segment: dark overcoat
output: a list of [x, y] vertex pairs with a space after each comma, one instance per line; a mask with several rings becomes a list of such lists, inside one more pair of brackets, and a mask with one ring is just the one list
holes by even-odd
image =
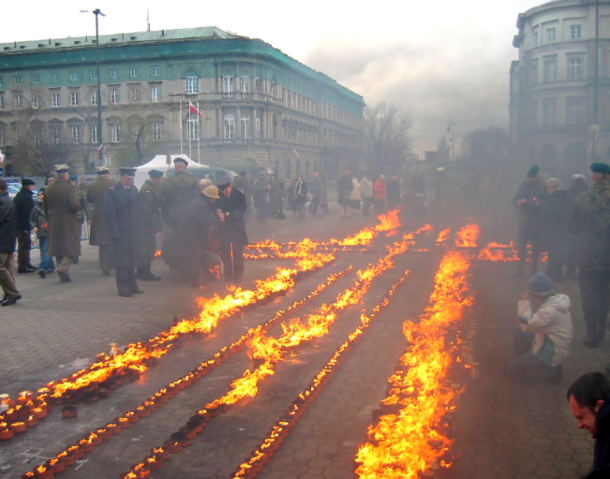
[[540, 237], [542, 244], [542, 250], [557, 255], [563, 255], [567, 254], [571, 238], [575, 236], [568, 231], [567, 220], [572, 207], [572, 203], [568, 191], [559, 189], [553, 192], [541, 203], [539, 214], [539, 225]]
[[221, 193], [220, 200], [216, 203], [218, 208], [225, 214], [225, 218], [224, 222], [220, 223], [219, 230], [221, 240], [226, 241], [248, 243], [244, 216], [247, 210], [247, 204], [245, 196], [241, 191], [234, 187], [228, 197]]
[[120, 183], [108, 189], [104, 202], [104, 213], [111, 241], [111, 259], [114, 266], [120, 268], [130, 268], [139, 266], [142, 261], [142, 248], [143, 214], [138, 191], [133, 185], [126, 188]]
[[48, 224], [48, 256], [65, 256], [76, 257], [81, 255], [81, 243], [80, 239], [81, 227], [76, 215], [82, 207], [77, 195], [76, 187], [60, 176], [55, 182], [45, 188], [44, 209]]
[[89, 184], [87, 191], [87, 199], [89, 203], [93, 204], [93, 210], [91, 214], [91, 228], [89, 245], [110, 245], [110, 238], [104, 214], [104, 199], [109, 189], [118, 183], [114, 180], [98, 177]]
[[13, 254], [16, 245], [17, 221], [16, 208], [12, 199], [10, 198], [8, 189], [0, 193], [0, 254]]
[[18, 192], [13, 201], [17, 210], [17, 228], [19, 232], [28, 231], [32, 230], [30, 219], [31, 212], [35, 205], [33, 197], [34, 192], [23, 186], [22, 189]]

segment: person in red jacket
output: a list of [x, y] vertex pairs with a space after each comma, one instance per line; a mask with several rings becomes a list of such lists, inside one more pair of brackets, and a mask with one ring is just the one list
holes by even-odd
[[374, 187], [375, 210], [376, 214], [380, 214], [384, 212], [386, 207], [387, 189], [387, 185], [386, 180], [384, 175], [380, 175], [377, 181], [375, 182]]

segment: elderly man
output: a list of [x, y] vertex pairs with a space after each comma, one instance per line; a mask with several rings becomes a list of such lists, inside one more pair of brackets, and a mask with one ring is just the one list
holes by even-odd
[[143, 233], [142, 264], [138, 266], [136, 273], [136, 278], [146, 281], [156, 281], [161, 280], [161, 277], [154, 275], [151, 270], [156, 251], [156, 234], [161, 231], [159, 190], [163, 176], [163, 172], [153, 169], [148, 172], [149, 178], [141, 187], [139, 193], [143, 214]]
[[110, 238], [104, 215], [104, 199], [109, 189], [116, 184], [116, 181], [109, 179], [109, 170], [107, 166], [97, 167], [97, 174], [96, 179], [91, 182], [87, 189], [87, 201], [94, 206], [89, 219], [91, 224], [89, 244], [99, 246], [98, 257], [101, 270], [103, 275], [109, 276], [112, 268], [110, 260], [110, 254], [109, 250], [110, 244]]
[[518, 232], [517, 245], [519, 260], [519, 266], [516, 275], [521, 277], [524, 273], [524, 266], [527, 256], [527, 244], [530, 240], [532, 247], [532, 263], [531, 274], [533, 275], [537, 270], [540, 253], [540, 243], [538, 235], [538, 207], [541, 201], [546, 195], [545, 186], [539, 181], [540, 171], [539, 166], [532, 166], [527, 173], [527, 179], [519, 187], [512, 201], [513, 206], [519, 209]]
[[221, 258], [224, 266], [224, 279], [228, 282], [240, 283], [242, 279], [244, 268], [244, 263], [243, 250], [248, 241], [244, 218], [247, 209], [247, 205], [245, 195], [236, 188], [235, 189], [229, 177], [224, 177], [217, 180], [217, 185], [220, 192], [220, 197], [218, 209], [216, 211], [220, 220], [219, 230]]
[[576, 264], [580, 270], [579, 278], [583, 316], [587, 329], [587, 336], [582, 343], [589, 348], [596, 348], [604, 338], [606, 321], [610, 304], [610, 186], [608, 182], [610, 178], [610, 166], [604, 163], [594, 163], [591, 167], [594, 186], [574, 199], [574, 204], [568, 220], [569, 230], [578, 235]]
[[70, 282], [69, 270], [75, 258], [80, 256], [81, 252], [80, 235], [80, 224], [77, 218], [77, 214], [82, 207], [77, 194], [76, 187], [69, 183], [69, 168], [67, 164], [56, 165], [57, 180], [45, 188], [45, 196], [44, 207], [45, 215], [48, 221], [48, 248], [50, 256], [55, 256], [57, 261], [57, 272], [61, 282]]
[[13, 261], [17, 235], [17, 218], [16, 209], [13, 201], [9, 195], [8, 185], [5, 180], [0, 179], [0, 286], [5, 294], [0, 304], [2, 306], [12, 306], [21, 298], [21, 294], [17, 289], [15, 282]]
[[31, 212], [35, 205], [33, 197], [35, 185], [35, 182], [26, 178], [22, 180], [22, 188], [17, 194], [14, 199], [14, 203], [17, 210], [17, 227], [18, 251], [18, 273], [29, 273], [33, 272], [37, 269], [31, 263], [30, 253], [31, 249], [31, 233], [32, 227], [30, 221]]
[[577, 421], [578, 429], [587, 429], [595, 440], [593, 465], [591, 470], [585, 479], [607, 479], [610, 475], [610, 379], [600, 372], [590, 372], [581, 376], [571, 385], [566, 394], [570, 408]]
[[174, 229], [178, 227], [186, 209], [195, 197], [199, 195], [200, 191], [198, 179], [186, 172], [188, 163], [185, 159], [179, 157], [174, 160], [175, 173], [164, 181], [160, 188], [160, 200], [162, 215], [167, 224]]
[[116, 281], [119, 295], [123, 297], [130, 297], [144, 292], [138, 288], [136, 281], [135, 270], [142, 262], [142, 246], [143, 214], [138, 190], [133, 185], [135, 174], [135, 168], [120, 167], [120, 182], [116, 185], [109, 189], [104, 201], [104, 213], [111, 240], [111, 259], [116, 272]]

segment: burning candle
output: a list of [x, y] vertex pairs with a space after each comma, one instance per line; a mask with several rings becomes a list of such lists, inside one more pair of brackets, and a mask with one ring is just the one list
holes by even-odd
[[65, 418], [73, 418], [77, 417], [78, 413], [78, 409], [76, 406], [70, 405], [68, 406], [64, 406], [62, 409], [62, 416]]
[[0, 428], [0, 440], [7, 440], [13, 438], [14, 436], [15, 430], [10, 427], [6, 427], [4, 428]]
[[121, 417], [117, 419], [117, 421], [118, 425], [122, 428], [120, 429], [126, 429], [130, 427], [130, 423], [128, 418], [126, 417]]
[[26, 430], [26, 426], [24, 422], [13, 422], [10, 427], [14, 430], [15, 433], [20, 433]]

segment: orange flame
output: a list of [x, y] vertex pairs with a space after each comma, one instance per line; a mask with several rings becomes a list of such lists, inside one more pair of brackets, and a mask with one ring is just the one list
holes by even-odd
[[457, 237], [455, 241], [455, 247], [463, 247], [472, 248], [477, 246], [477, 242], [480, 232], [479, 226], [475, 223], [470, 223], [472, 224], [465, 225], [462, 229], [457, 232]]
[[161, 250], [157, 250], [154, 255], [155, 258], [159, 258], [162, 257], [162, 252]]
[[435, 242], [437, 244], [435, 245], [440, 245], [444, 243], [448, 240], [451, 229], [452, 228], [448, 228], [446, 229], [441, 231], [438, 236]]

